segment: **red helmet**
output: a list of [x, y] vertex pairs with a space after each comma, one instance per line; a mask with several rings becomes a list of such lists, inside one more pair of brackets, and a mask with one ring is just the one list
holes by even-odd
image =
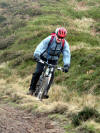
[[58, 37], [62, 38], [66, 37], [67, 33], [66, 29], [62, 27], [61, 28], [57, 28], [55, 32], [56, 33]]

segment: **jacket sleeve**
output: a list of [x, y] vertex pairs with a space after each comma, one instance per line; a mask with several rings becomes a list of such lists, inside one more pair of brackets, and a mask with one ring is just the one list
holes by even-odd
[[65, 40], [65, 42], [63, 50], [63, 59], [64, 65], [66, 65], [70, 66], [70, 62], [71, 58], [70, 50], [68, 42]]
[[39, 56], [46, 50], [51, 39], [51, 36], [49, 36], [42, 41], [40, 43], [36, 48], [34, 52], [33, 56], [39, 55]]

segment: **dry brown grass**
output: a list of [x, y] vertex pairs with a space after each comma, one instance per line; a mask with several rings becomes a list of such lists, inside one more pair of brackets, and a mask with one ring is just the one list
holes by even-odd
[[83, 123], [83, 124], [88, 126], [89, 127], [95, 127], [96, 130], [100, 131], [100, 124], [94, 121], [95, 120], [91, 120], [89, 121]]
[[[97, 101], [100, 101], [100, 98], [97, 96], [92, 95], [91, 93], [85, 94], [80, 97], [77, 92], [78, 91], [72, 91], [68, 90], [67, 86], [63, 86], [55, 84], [52, 86], [49, 93], [50, 97], [48, 100], [38, 101], [36, 97], [26, 95], [26, 94], [28, 90], [29, 84], [31, 79], [31, 75], [30, 75], [27, 77], [23, 78], [23, 79], [18, 76], [15, 71], [14, 71], [10, 77], [7, 78], [9, 79], [0, 79], [0, 94], [2, 94], [2, 95], [1, 99], [9, 102], [13, 101], [18, 106], [27, 110], [31, 110], [31, 111], [35, 109], [36, 111], [41, 112], [47, 113], [60, 112], [58, 113], [67, 112], [76, 112], [80, 111], [83, 107], [87, 106], [95, 108], [100, 112], [100, 106], [99, 108], [100, 103]], [[1, 64], [1, 68], [2, 66], [4, 67], [8, 65], [6, 64]]]
[[80, 50], [78, 49], [86, 48], [86, 43], [82, 42], [79, 44], [74, 46], [70, 46], [71, 52], [75, 50]]
[[[84, 106], [96, 108], [99, 112], [100, 111], [99, 104], [97, 101], [100, 101], [100, 98], [96, 98], [98, 97], [91, 95], [93, 94], [84, 94], [84, 95], [80, 97], [77, 93], [78, 92], [72, 91], [73, 92], [67, 91], [67, 96], [69, 100], [65, 102], [65, 93], [60, 91], [63, 89], [66, 89], [61, 86], [56, 85], [52, 86], [51, 90], [50, 91], [50, 98], [47, 100], [40, 101], [36, 98], [32, 96], [26, 95], [27, 91], [27, 88], [23, 87], [23, 85], [22, 84], [14, 83], [11, 84], [11, 83], [7, 85], [5, 80], [1, 79], [3, 80], [0, 80], [0, 85], [1, 85], [0, 89], [0, 93], [2, 93], [3, 94], [2, 99], [4, 101], [11, 102], [16, 105], [20, 108], [25, 110], [29, 112], [34, 112], [50, 114], [55, 113], [61, 113], [59, 114], [65, 113], [69, 115], [75, 113], [76, 113], [82, 110]], [[54, 88], [55, 89], [55, 93], [54, 90]], [[55, 88], [56, 87], [56, 90]]]
[[77, 11], [81, 10], [82, 11], [90, 9], [89, 8], [86, 4], [86, 2], [82, 1], [80, 2], [78, 2], [75, 8], [75, 10], [79, 10]]
[[64, 100], [66, 96], [66, 94], [64, 92], [67, 88], [63, 86], [60, 86], [55, 84], [55, 85], [52, 86], [49, 94], [50, 94], [50, 97], [51, 101], [64, 101]]
[[86, 43], [82, 42], [80, 43], [79, 44], [74, 46], [70, 46], [71, 52], [77, 50], [84, 48], [89, 50], [93, 50], [96, 49], [94, 50], [100, 49], [100, 47], [88, 47]]
[[71, 2], [69, 4], [74, 7], [75, 10], [78, 11], [82, 11], [90, 9], [89, 8], [86, 3], [87, 2], [83, 1], [78, 2], [75, 0], [71, 0]]
[[91, 33], [91, 29], [90, 28], [93, 24], [94, 23], [96, 22], [91, 18], [85, 18], [85, 17], [81, 19], [75, 19], [73, 22], [75, 26], [77, 31], [89, 33]]

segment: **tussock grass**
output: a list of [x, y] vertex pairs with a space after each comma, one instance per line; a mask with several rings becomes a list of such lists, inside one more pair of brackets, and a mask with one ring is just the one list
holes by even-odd
[[83, 123], [82, 128], [81, 126], [78, 130], [86, 129], [90, 131], [95, 133], [99, 133], [100, 129], [100, 127], [99, 123], [97, 123], [93, 120], [89, 120], [91, 121], [87, 121]]
[[[37, 107], [37, 111], [43, 112], [46, 113], [46, 112], [51, 113], [63, 113], [67, 111], [70, 112], [76, 112], [80, 110], [84, 106], [88, 106], [93, 105], [90, 107], [94, 107], [98, 108], [99, 103], [96, 102], [97, 98], [97, 97], [90, 95], [85, 95], [81, 97], [80, 98], [76, 91], [68, 91], [66, 87], [56, 85], [52, 86], [52, 87], [49, 93], [50, 94], [50, 98], [47, 100], [43, 100], [43, 102], [37, 101], [35, 97], [25, 95], [27, 94], [29, 82], [27, 84], [27, 80], [31, 80], [31, 77], [24, 79], [23, 80], [15, 75], [15, 76], [10, 77], [5, 83], [4, 80], [1, 80], [1, 88], [3, 86], [3, 90], [2, 88], [0, 89], [4, 91], [2, 93], [3, 97], [4, 95], [8, 98], [7, 99], [5, 98], [6, 101], [11, 102], [18, 105], [20, 107], [25, 108], [23, 107], [28, 108], [28, 106], [32, 106], [33, 109], [35, 105]], [[4, 88], [5, 84], [9, 84], [6, 87], [5, 86]], [[12, 82], [8, 82], [12, 79], [13, 78]], [[17, 85], [16, 83], [17, 80]], [[67, 100], [67, 104], [66, 102]], [[19, 103], [21, 104], [18, 104]]]
[[72, 124], [73, 122], [74, 126], [79, 126], [81, 123], [81, 121], [87, 121], [89, 119], [94, 119], [92, 118], [97, 119], [99, 117], [100, 120], [100, 114], [93, 108], [88, 107], [84, 107], [82, 111], [81, 111], [77, 114], [73, 115], [72, 120]]
[[4, 39], [0, 39], [0, 48], [1, 50], [6, 48], [10, 46], [14, 43], [15, 37], [15, 35], [11, 35], [11, 36], [5, 39], [3, 38]]
[[47, 105], [48, 104], [43, 104], [43, 105], [38, 107], [38, 110], [43, 113], [48, 113], [46, 114], [50, 113], [48, 114], [58, 113], [62, 114], [68, 110], [68, 105], [66, 103], [60, 102], [54, 102], [52, 103], [51, 103]]
[[0, 63], [6, 62], [16, 58], [22, 55], [23, 53], [23, 51], [16, 51], [18, 52], [14, 51], [8, 50], [10, 51], [5, 50], [4, 52], [0, 54]]
[[17, 107], [24, 109], [28, 111], [32, 112], [36, 111], [34, 112], [47, 113], [64, 113], [67, 109], [68, 107], [66, 106], [68, 105], [60, 102], [54, 102], [50, 104], [45, 103], [45, 99], [43, 102], [37, 100], [35, 97], [29, 96], [26, 95], [26, 91], [22, 90], [22, 86], [19, 86], [15, 84], [11, 84], [13, 85], [7, 86], [7, 88], [0, 88], [4, 90], [2, 91], [0, 91], [0, 94], [4, 94], [1, 97], [1, 98], [4, 102], [11, 103], [15, 104]]

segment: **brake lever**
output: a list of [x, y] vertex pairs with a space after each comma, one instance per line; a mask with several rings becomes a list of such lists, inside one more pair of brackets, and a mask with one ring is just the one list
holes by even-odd
[[64, 68], [60, 67], [59, 67], [56, 69], [64, 72]]
[[40, 63], [44, 64], [44, 61], [43, 60], [39, 60]]

